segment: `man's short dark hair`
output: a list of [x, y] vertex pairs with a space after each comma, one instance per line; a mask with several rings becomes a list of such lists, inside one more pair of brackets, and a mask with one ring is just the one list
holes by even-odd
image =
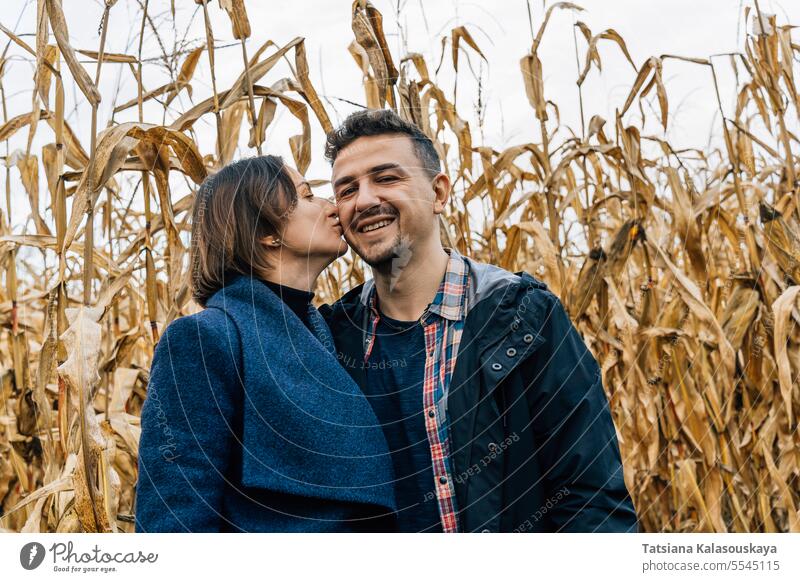
[[396, 113], [389, 109], [365, 109], [350, 114], [338, 128], [328, 133], [325, 152], [325, 156], [332, 165], [340, 151], [357, 139], [361, 137], [390, 134], [405, 134], [411, 138], [415, 152], [424, 171], [432, 178], [441, 172], [441, 162], [430, 138], [416, 125], [403, 119]]

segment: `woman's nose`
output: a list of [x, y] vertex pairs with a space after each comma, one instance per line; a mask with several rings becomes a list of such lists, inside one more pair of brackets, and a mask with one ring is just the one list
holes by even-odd
[[329, 199], [324, 199], [324, 210], [326, 218], [338, 218], [338, 207]]

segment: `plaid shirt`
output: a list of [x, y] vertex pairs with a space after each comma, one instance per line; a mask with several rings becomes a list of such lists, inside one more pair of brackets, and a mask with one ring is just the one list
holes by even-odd
[[[452, 479], [452, 468], [449, 455], [448, 426], [446, 410], [446, 399], [450, 381], [456, 360], [466, 315], [466, 298], [469, 274], [466, 261], [456, 250], [447, 248], [449, 256], [446, 272], [434, 299], [420, 319], [424, 332], [426, 352], [423, 387], [423, 406], [426, 430], [432, 459], [434, 484], [443, 531], [447, 533], [458, 531], [456, 499]], [[364, 362], [368, 362], [374, 343], [376, 329], [381, 316], [376, 306], [376, 292], [373, 284], [367, 300], [371, 313], [366, 340]]]

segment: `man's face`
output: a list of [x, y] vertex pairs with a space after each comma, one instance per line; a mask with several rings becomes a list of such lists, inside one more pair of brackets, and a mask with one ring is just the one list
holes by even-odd
[[443, 202], [437, 199], [429, 177], [416, 154], [411, 137], [404, 134], [386, 134], [358, 138], [340, 151], [334, 163], [332, 181], [340, 219], [346, 241], [367, 264], [377, 268], [391, 261], [403, 247], [407, 249], [438, 234], [438, 224], [434, 216], [442, 211]]

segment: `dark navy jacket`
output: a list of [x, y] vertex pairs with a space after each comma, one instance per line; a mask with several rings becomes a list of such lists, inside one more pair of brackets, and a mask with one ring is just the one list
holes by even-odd
[[[637, 532], [637, 516], [624, 480], [617, 437], [598, 366], [557, 297], [544, 284], [524, 272], [514, 273], [466, 258], [469, 268], [468, 309], [455, 366], [446, 398], [453, 477], [461, 532]], [[339, 357], [352, 377], [363, 387], [366, 375], [362, 365], [368, 317], [367, 299], [373, 280], [349, 292], [333, 305], [320, 308], [334, 336]]]
[[381, 531], [394, 528], [393, 472], [387, 444], [369, 402], [336, 359], [330, 331], [315, 307], [310, 310], [314, 333], [260, 280], [240, 275], [209, 299], [206, 310], [176, 320], [168, 325], [155, 350], [147, 396], [142, 410], [136, 509], [136, 531]]

